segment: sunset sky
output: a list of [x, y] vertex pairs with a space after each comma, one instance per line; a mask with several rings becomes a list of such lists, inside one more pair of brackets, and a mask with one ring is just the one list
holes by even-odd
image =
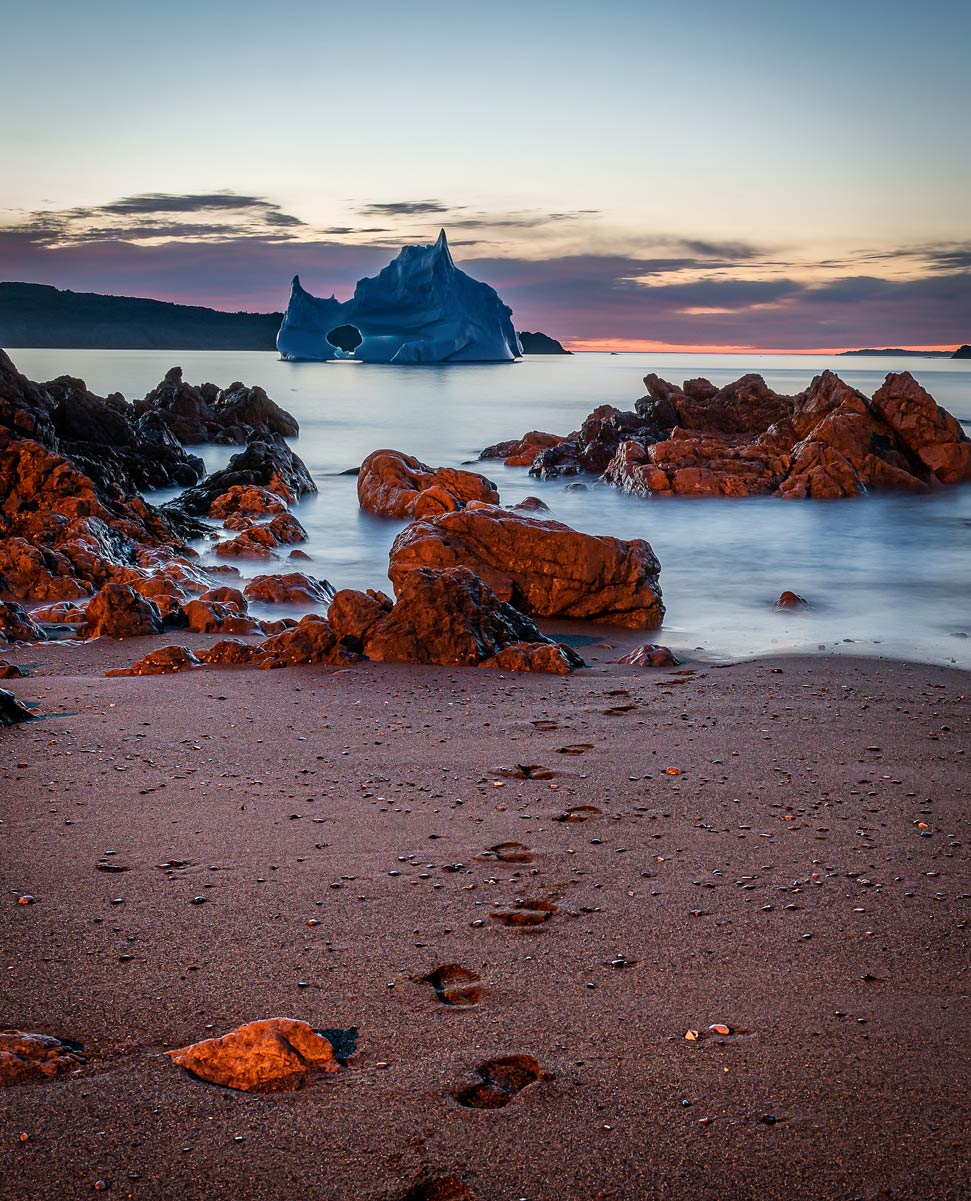
[[523, 329], [538, 328], [577, 346], [814, 349], [877, 346], [950, 347], [971, 340], [970, 5], [944, 2], [721, 0], [490, 3], [294, 0], [278, 7], [246, 0], [171, 0], [163, 6], [108, 0], [0, 2], [5, 52], [0, 82], [0, 279], [249, 310], [283, 309], [293, 273], [314, 293], [348, 297], [357, 278], [378, 270], [403, 243], [432, 240], [444, 225], [458, 264], [498, 289]]

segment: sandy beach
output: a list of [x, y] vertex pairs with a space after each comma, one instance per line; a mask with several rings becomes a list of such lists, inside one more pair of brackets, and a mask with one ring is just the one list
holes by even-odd
[[[592, 666], [566, 678], [362, 663], [351, 668], [205, 669], [173, 676], [105, 679], [104, 669], [129, 665], [158, 642], [102, 640], [4, 649], [10, 662], [37, 664], [32, 676], [4, 684], [51, 717], [3, 731], [0, 780], [3, 898], [2, 1024], [83, 1043], [81, 1074], [1, 1092], [0, 1197], [14, 1199], [86, 1197], [100, 1183], [127, 1198], [349, 1198], [505, 1201], [670, 1198], [960, 1198], [969, 1195], [967, 896], [969, 672], [875, 659], [795, 657], [654, 671], [608, 664], [618, 649], [583, 650]], [[274, 1015], [297, 1018], [335, 1034], [347, 1069], [286, 1094], [252, 1095], [209, 1086], [170, 1063], [163, 1052]], [[471, 1108], [455, 1098], [491, 1059], [532, 1056], [540, 1074], [501, 1109]], [[473, 1004], [446, 1004], [424, 977], [451, 963], [468, 968]], [[193, 634], [176, 641], [203, 648], [216, 638]]]

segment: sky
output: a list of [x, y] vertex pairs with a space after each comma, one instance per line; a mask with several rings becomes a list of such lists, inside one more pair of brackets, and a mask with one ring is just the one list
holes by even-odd
[[278, 7], [251, 0], [169, 0], [164, 6], [117, 0], [0, 0], [5, 52], [0, 91], [0, 279], [254, 311], [283, 309], [294, 273], [315, 294], [348, 298], [357, 279], [380, 269], [404, 244], [430, 241], [445, 227], [458, 265], [498, 289], [520, 329], [540, 329], [579, 349], [829, 350], [865, 346], [952, 347], [971, 340], [970, 6], [949, 0], [815, 0], [664, 0], [441, 2], [437, 0], [292, 0]]

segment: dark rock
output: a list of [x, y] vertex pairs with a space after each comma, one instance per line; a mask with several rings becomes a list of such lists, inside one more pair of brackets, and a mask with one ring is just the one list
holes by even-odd
[[117, 583], [108, 583], [88, 602], [82, 636], [88, 638], [104, 636], [118, 638], [137, 637], [161, 633], [163, 628], [161, 615], [158, 607], [153, 601], [142, 596], [128, 585]]
[[214, 501], [235, 486], [247, 487], [255, 485], [269, 490], [288, 503], [302, 496], [316, 493], [317, 489], [305, 466], [283, 438], [278, 436], [260, 436], [251, 440], [243, 450], [232, 457], [225, 468], [210, 475], [200, 484], [183, 492], [181, 496], [163, 507], [164, 512], [180, 512], [195, 516], [207, 515]]
[[[37, 715], [33, 713], [15, 697], [13, 693], [8, 690], [0, 688], [0, 726], [9, 726], [23, 722], [34, 720]], [[0, 1032], [0, 1083], [9, 1082], [4, 1080], [5, 1066], [2, 1040], [4, 1036]]]
[[524, 354], [530, 355], [541, 354], [568, 355], [573, 352], [565, 349], [559, 341], [541, 332], [519, 331], [518, 335]]

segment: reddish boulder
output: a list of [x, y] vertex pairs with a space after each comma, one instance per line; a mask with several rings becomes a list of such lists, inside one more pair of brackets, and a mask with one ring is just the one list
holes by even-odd
[[261, 661], [265, 656], [259, 647], [233, 640], [222, 640], [212, 646], [209, 650], [200, 653], [199, 658], [207, 664], [229, 666], [246, 665]]
[[810, 603], [799, 594], [787, 590], [783, 592], [775, 603], [775, 607], [779, 609], [786, 609], [808, 607]]
[[210, 505], [209, 516], [215, 518], [226, 518], [239, 515], [267, 517], [286, 512], [286, 505], [278, 495], [266, 488], [256, 485], [233, 485], [225, 492], [215, 498]]
[[369, 455], [362, 464], [357, 478], [357, 490], [360, 508], [383, 517], [402, 518], [415, 516], [419, 508], [424, 515], [460, 510], [472, 500], [497, 504], [499, 496], [494, 484], [481, 475], [450, 468], [432, 469], [412, 456], [391, 450], [378, 450]]
[[910, 454], [915, 458], [942, 483], [953, 484], [971, 480], [971, 444], [960, 423], [933, 400], [908, 372], [888, 374], [884, 384], [873, 396], [873, 406]]
[[335, 594], [328, 609], [328, 618], [337, 639], [359, 650], [363, 648], [364, 640], [369, 630], [392, 610], [393, 602], [385, 594], [372, 590], [364, 592], [344, 588]]
[[259, 650], [268, 658], [277, 660], [282, 664], [319, 664], [344, 665], [354, 661], [355, 656], [339, 643], [327, 619], [309, 615], [291, 628], [265, 639], [259, 646]]
[[644, 643], [618, 660], [619, 664], [627, 664], [647, 668], [665, 668], [678, 666], [680, 662], [668, 647], [655, 644]]
[[0, 1086], [31, 1083], [69, 1073], [78, 1073], [84, 1060], [78, 1044], [63, 1041], [51, 1036], [9, 1029], [0, 1032]]
[[517, 642], [509, 645], [477, 665], [482, 668], [491, 668], [506, 671], [540, 672], [550, 674], [568, 674], [575, 668], [583, 665], [564, 645], [532, 642]]
[[220, 1038], [212, 1038], [166, 1053], [178, 1065], [200, 1079], [210, 1083], [239, 1090], [263, 1092], [292, 1091], [301, 1087], [311, 1072], [336, 1073], [341, 1070], [330, 1042], [305, 1022], [284, 1018], [248, 1022]]
[[162, 619], [158, 606], [151, 600], [143, 597], [130, 586], [117, 583], [108, 583], [88, 602], [82, 636], [86, 638], [101, 637], [128, 638], [162, 633]]
[[0, 679], [14, 679], [23, 678], [28, 675], [28, 670], [19, 665], [11, 663], [3, 659], [0, 659]]
[[504, 460], [505, 466], [529, 467], [540, 453], [557, 445], [566, 440], [560, 436], [532, 430], [521, 438], [505, 441], [486, 448], [479, 455], [479, 460]]
[[[530, 670], [561, 670], [564, 659], [572, 667], [583, 663], [573, 652], [550, 643], [526, 616], [500, 600], [488, 585], [464, 566], [440, 570], [418, 568], [405, 572], [397, 586], [397, 602], [389, 612], [382, 604], [383, 613], [365, 627], [361, 636], [366, 657], [374, 660], [446, 665], [478, 665], [514, 646], [519, 649], [500, 663], [489, 664], [519, 671], [528, 662]], [[542, 644], [552, 648], [539, 654], [535, 649]]]
[[389, 575], [399, 596], [409, 573], [423, 567], [440, 569], [463, 566], [473, 570], [503, 601], [509, 601], [525, 613], [538, 616], [584, 619], [637, 628], [651, 628], [660, 624], [664, 611], [658, 579], [660, 568], [648, 542], [582, 534], [559, 522], [495, 507], [456, 512], [414, 522], [399, 534], [391, 548]]
[[189, 669], [200, 664], [200, 660], [186, 647], [173, 645], [154, 650], [128, 668], [106, 670], [104, 674], [108, 677], [137, 676], [170, 674]]
[[74, 602], [65, 600], [56, 602], [39, 607], [31, 611], [30, 617], [34, 622], [56, 624], [74, 624], [83, 622], [85, 618], [85, 607]]
[[245, 596], [251, 601], [273, 604], [314, 605], [326, 606], [334, 595], [334, 590], [327, 580], [321, 581], [301, 573], [294, 572], [283, 575], [258, 575], [248, 582], [245, 587]]
[[239, 635], [256, 634], [263, 632], [260, 623], [240, 610], [237, 604], [199, 598], [186, 604], [182, 608], [189, 632], [235, 634]]

